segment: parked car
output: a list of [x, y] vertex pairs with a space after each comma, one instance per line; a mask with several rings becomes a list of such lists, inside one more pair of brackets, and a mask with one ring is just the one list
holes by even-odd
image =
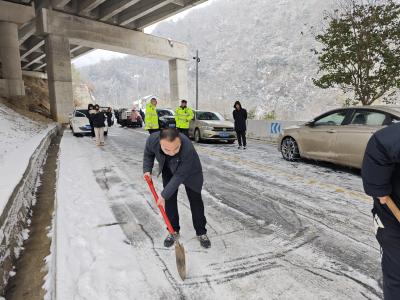
[[[88, 112], [87, 108], [75, 108], [73, 112], [73, 113], [70, 114], [69, 124], [71, 129], [74, 136], [78, 136], [89, 135], [91, 134], [91, 129], [90, 125], [88, 117], [87, 119]], [[108, 133], [108, 128], [106, 125], [104, 134], [107, 135]], [[106, 112], [107, 108], [101, 108], [102, 111]]]
[[143, 125], [143, 121], [141, 116], [139, 112], [135, 109], [130, 110], [126, 109], [119, 109], [117, 113], [118, 117], [117, 118], [117, 123], [121, 125], [123, 127], [142, 127]]
[[169, 127], [174, 128], [176, 127], [176, 123], [173, 110], [168, 109], [157, 109], [157, 113], [158, 115], [160, 128], [167, 128]]
[[206, 111], [194, 111], [194, 119], [191, 121], [189, 131], [189, 136], [197, 142], [205, 141], [208, 140], [225, 141], [229, 143], [234, 143], [237, 138], [234, 129], [234, 125], [231, 121], [226, 121], [219, 113]]
[[325, 113], [310, 121], [300, 126], [295, 126], [285, 129], [279, 140], [279, 150], [282, 154], [283, 158], [289, 161], [293, 161], [303, 157], [310, 159], [325, 161], [356, 168], [361, 168], [366, 146], [373, 133], [382, 128], [400, 120], [400, 106], [370, 106], [366, 107], [354, 107], [338, 109]]

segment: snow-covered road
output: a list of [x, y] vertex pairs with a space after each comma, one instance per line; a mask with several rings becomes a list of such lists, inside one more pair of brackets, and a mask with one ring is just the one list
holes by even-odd
[[[183, 189], [179, 196], [182, 240], [187, 252], [188, 279], [182, 283], [176, 271], [173, 251], [162, 247], [166, 233], [162, 220], [142, 178], [142, 154], [147, 134], [141, 130], [112, 128], [103, 148], [96, 148], [91, 138], [75, 138], [66, 131], [61, 146], [60, 176], [57, 196], [59, 201], [57, 230], [58, 248], [62, 245], [63, 251], [57, 250], [57, 275], [59, 295], [74, 295], [70, 299], [362, 299], [378, 299], [382, 297], [379, 248], [373, 234], [370, 212], [372, 201], [363, 194], [360, 176], [353, 172], [309, 162], [291, 163], [284, 161], [274, 146], [250, 140], [248, 151], [237, 150], [235, 146], [222, 144], [197, 144], [205, 175], [204, 198], [212, 249], [206, 250], [200, 247], [192, 227], [189, 205]], [[158, 191], [162, 183], [156, 179]]]

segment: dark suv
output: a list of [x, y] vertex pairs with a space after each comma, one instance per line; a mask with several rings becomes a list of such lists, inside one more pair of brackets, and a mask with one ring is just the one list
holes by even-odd
[[176, 127], [176, 123], [173, 111], [168, 109], [157, 109], [157, 111], [159, 122], [160, 128], [174, 128]]

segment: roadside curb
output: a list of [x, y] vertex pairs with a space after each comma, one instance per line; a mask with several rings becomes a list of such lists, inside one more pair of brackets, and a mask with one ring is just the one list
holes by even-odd
[[2, 263], [2, 268], [0, 268], [0, 295], [4, 295], [4, 290], [16, 259], [19, 257], [22, 245], [28, 232], [24, 231], [29, 223], [29, 215], [31, 207], [35, 204], [35, 198], [34, 196], [42, 166], [46, 159], [47, 155], [47, 151], [52, 138], [57, 134], [60, 129], [60, 125], [55, 125], [54, 128], [50, 129], [41, 141], [39, 145], [30, 157], [27, 167], [21, 179], [14, 189], [8, 200], [6, 205], [0, 216], [0, 260]]

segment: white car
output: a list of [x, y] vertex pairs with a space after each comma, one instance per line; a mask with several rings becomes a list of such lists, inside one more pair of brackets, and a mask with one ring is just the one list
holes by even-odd
[[[89, 135], [91, 134], [91, 128], [88, 117], [87, 118], [88, 113], [88, 109], [86, 108], [75, 108], [73, 112], [70, 116], [70, 122], [69, 120], [70, 128], [74, 136], [78, 136]], [[104, 133], [106, 136], [108, 132], [108, 128], [106, 124], [105, 123], [105, 128]]]

